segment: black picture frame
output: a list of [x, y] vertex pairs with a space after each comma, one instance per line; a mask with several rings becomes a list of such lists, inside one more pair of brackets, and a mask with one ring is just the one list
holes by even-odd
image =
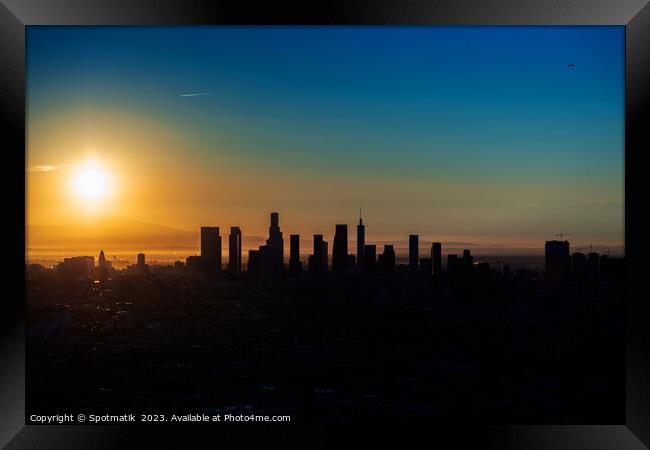
[[[250, 425], [229, 430], [201, 427], [145, 427], [78, 425], [57, 426], [25, 425], [24, 263], [25, 259], [25, 51], [26, 25], [172, 25], [219, 24], [280, 24], [509, 25], [624, 25], [626, 30], [625, 150], [625, 237], [627, 286], [625, 296], [626, 320], [626, 423], [565, 426], [538, 425], [481, 427], [474, 424], [460, 424], [458, 429], [448, 429], [444, 436], [480, 444], [477, 448], [559, 449], [564, 448], [615, 449], [641, 449], [650, 446], [650, 342], [647, 325], [650, 317], [647, 296], [642, 295], [646, 221], [643, 209], [644, 176], [643, 157], [649, 147], [647, 135], [650, 69], [650, 7], [645, 0], [598, 2], [586, 0], [543, 1], [539, 0], [349, 1], [320, 2], [286, 6], [268, 2], [253, 6], [243, 1], [156, 0], [0, 0], [0, 114], [7, 131], [3, 132], [5, 177], [0, 177], [7, 209], [5, 242], [8, 246], [3, 275], [6, 286], [16, 287], [16, 291], [3, 297], [0, 307], [0, 445], [9, 449], [28, 448], [121, 448], [133, 445], [140, 448], [154, 448], [153, 442], [188, 446], [187, 436], [206, 432], [214, 441], [250, 435]], [[443, 437], [431, 423], [426, 432], [432, 444]], [[311, 438], [321, 442], [328, 435], [321, 430]], [[282, 434], [291, 433], [296, 425], [282, 425]]]

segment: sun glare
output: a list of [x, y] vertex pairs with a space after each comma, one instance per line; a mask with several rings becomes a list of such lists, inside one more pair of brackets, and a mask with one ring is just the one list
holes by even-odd
[[110, 175], [105, 166], [94, 161], [80, 164], [72, 175], [71, 184], [72, 192], [74, 196], [83, 201], [84, 209], [92, 208], [94, 210], [110, 196], [113, 187], [110, 181]]
[[94, 199], [104, 195], [106, 188], [106, 178], [104, 174], [98, 170], [93, 168], [87, 168], [78, 174], [75, 181], [75, 186], [79, 194], [87, 198]]

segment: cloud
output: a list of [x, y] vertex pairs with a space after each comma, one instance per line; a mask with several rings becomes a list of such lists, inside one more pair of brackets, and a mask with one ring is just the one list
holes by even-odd
[[180, 94], [180, 97], [192, 97], [208, 95], [210, 93], [206, 92], [201, 92], [197, 93], [192, 93]]
[[27, 169], [28, 172], [49, 172], [58, 170], [63, 169], [67, 167], [69, 167], [69, 165], [36, 165], [32, 166], [29, 166]]

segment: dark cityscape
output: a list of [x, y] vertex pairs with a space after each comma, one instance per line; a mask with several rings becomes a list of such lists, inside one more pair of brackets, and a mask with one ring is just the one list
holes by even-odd
[[625, 413], [621, 398], [624, 387], [622, 297], [625, 259], [594, 252], [572, 252], [568, 240], [546, 241], [543, 270], [489, 264], [465, 249], [461, 255], [447, 254], [441, 242], [432, 242], [427, 253], [421, 255], [419, 235], [409, 235], [408, 264], [397, 263], [394, 245], [369, 245], [362, 217], [357, 226], [355, 254], [349, 252], [348, 224], [336, 224], [330, 252], [323, 234], [314, 234], [312, 251], [304, 261], [298, 234], [290, 235], [287, 262], [278, 212], [272, 212], [266, 243], [250, 251], [245, 265], [242, 256], [243, 229], [230, 227], [227, 264], [223, 263], [220, 227], [201, 227], [200, 254], [169, 265], [148, 265], [144, 254], [138, 254], [136, 263], [122, 270], [114, 269], [105, 255], [70, 257], [50, 268], [35, 264], [27, 265], [27, 401], [28, 411], [58, 411], [63, 406], [80, 409], [101, 405], [104, 410], [117, 413], [126, 409], [141, 411], [227, 412], [289, 415], [296, 421], [357, 422], [380, 418], [395, 420], [439, 419], [504, 423], [615, 423]]

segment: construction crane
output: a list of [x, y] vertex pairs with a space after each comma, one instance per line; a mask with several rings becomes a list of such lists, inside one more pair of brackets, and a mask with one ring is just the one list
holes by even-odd
[[558, 233], [560, 234], [555, 234], [555, 236], [559, 236], [560, 238], [560, 240], [564, 240], [564, 236], [574, 236], [574, 234], [566, 233]]

